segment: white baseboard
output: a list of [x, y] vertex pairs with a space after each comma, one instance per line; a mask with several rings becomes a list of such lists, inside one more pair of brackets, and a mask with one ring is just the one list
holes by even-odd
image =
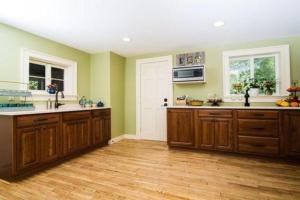
[[137, 140], [140, 139], [136, 136], [138, 135], [130, 134], [125, 134], [112, 138], [109, 142], [109, 144], [113, 144], [118, 142], [124, 139], [133, 139]]

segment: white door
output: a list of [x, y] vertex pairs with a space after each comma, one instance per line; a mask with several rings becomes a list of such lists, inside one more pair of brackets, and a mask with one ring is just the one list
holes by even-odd
[[137, 61], [137, 81], [139, 92], [137, 92], [138, 113], [137, 126], [139, 133], [141, 139], [166, 141], [167, 137], [166, 106], [167, 104], [172, 106], [173, 99], [172, 95], [173, 91], [172, 80], [172, 59], [171, 55], [166, 57], [162, 57], [142, 60]]

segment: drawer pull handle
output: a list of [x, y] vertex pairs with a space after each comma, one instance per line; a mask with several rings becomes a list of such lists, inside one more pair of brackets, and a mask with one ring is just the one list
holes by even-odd
[[41, 122], [48, 121], [48, 119], [44, 118], [46, 119], [39, 119], [33, 121], [35, 122]]
[[220, 113], [208, 113], [211, 115], [220, 115]]
[[265, 128], [263, 127], [254, 127], [253, 130], [265, 130]]
[[260, 113], [255, 113], [254, 116], [264, 116], [264, 114]]

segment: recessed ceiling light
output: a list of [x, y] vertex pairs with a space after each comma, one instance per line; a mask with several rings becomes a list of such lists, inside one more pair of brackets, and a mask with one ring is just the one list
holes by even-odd
[[132, 40], [128, 37], [124, 37], [122, 40], [125, 42], [130, 42]]
[[216, 27], [219, 27], [224, 26], [225, 23], [222, 21], [217, 21], [213, 24], [215, 28]]

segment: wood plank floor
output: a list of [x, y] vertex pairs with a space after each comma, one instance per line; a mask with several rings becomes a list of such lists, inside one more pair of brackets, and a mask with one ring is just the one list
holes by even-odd
[[246, 157], [206, 152], [197, 152], [169, 149], [164, 142], [124, 140], [123, 141], [95, 151], [64, 163], [18, 182], [10, 183], [0, 180], [0, 199], [15, 200], [23, 199], [30, 200], [53, 200], [74, 199], [83, 200], [88, 199], [119, 200], [128, 199], [145, 200], [168, 199], [172, 200], [193, 199], [197, 200], [232, 199], [254, 200], [263, 199], [300, 199], [300, 165], [277, 162], [267, 159]]

